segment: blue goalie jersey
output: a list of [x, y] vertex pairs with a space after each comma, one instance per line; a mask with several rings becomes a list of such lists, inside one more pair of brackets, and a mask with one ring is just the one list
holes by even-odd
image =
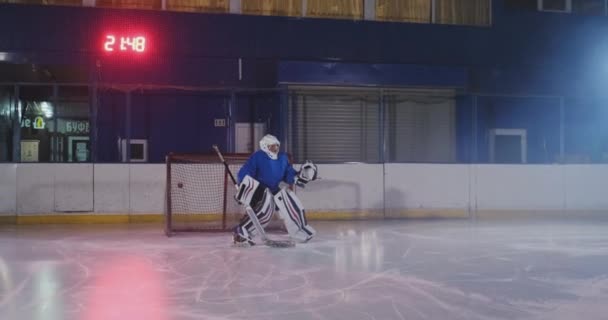
[[275, 194], [280, 190], [279, 187], [280, 182], [283, 181], [290, 185], [294, 183], [297, 172], [293, 168], [289, 162], [287, 154], [280, 151], [276, 160], [271, 159], [266, 153], [261, 150], [258, 150], [250, 156], [248, 160], [238, 172], [238, 182], [241, 183], [245, 176], [248, 175], [260, 182], [263, 187], [269, 188], [272, 193]]

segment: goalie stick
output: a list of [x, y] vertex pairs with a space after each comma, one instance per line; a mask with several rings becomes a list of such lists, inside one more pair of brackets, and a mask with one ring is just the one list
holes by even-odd
[[[264, 244], [271, 247], [279, 248], [294, 247], [296, 242], [289, 240], [273, 240], [268, 238], [265, 231], [256, 215], [252, 208], [248, 205], [245, 205], [245, 210], [247, 214], [260, 234], [262, 240]], [[228, 164], [225, 160], [216, 144], [212, 146], [212, 147], [217, 154], [221, 161], [224, 165], [226, 170], [230, 177], [234, 185], [238, 188], [237, 182], [229, 168]]]

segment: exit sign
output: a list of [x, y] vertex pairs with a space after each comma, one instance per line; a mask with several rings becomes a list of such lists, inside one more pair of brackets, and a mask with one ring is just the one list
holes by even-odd
[[226, 123], [225, 119], [214, 119], [214, 126], [217, 127], [225, 127], [226, 125]]

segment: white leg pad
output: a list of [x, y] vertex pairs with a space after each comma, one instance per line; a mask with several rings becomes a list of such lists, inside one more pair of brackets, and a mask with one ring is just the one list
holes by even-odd
[[315, 230], [309, 225], [307, 225], [302, 228], [304, 229], [299, 230], [294, 234], [290, 234], [290, 237], [295, 240], [299, 242], [306, 242], [310, 240], [316, 234], [316, 230]]
[[[266, 227], [271, 220], [274, 213], [274, 208], [273, 197], [270, 191], [266, 189], [263, 196], [262, 200], [258, 202], [252, 210], [258, 218], [259, 221], [262, 227]], [[250, 232], [252, 236], [256, 236], [260, 234], [250, 219], [246, 216], [246, 221], [241, 225]]]
[[279, 212], [279, 216], [283, 221], [290, 237], [297, 241], [304, 242], [308, 241], [314, 236], [316, 232], [307, 222], [303, 205], [294, 193], [291, 190], [283, 189], [273, 197]]
[[235, 198], [238, 202], [244, 205], [254, 205], [250, 203], [252, 202], [255, 192], [259, 187], [259, 182], [248, 175], [246, 175], [243, 180], [238, 186], [236, 191]]

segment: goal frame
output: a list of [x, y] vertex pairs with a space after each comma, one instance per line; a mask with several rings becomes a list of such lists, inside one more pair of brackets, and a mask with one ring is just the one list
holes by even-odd
[[[228, 186], [232, 187], [232, 183], [225, 168], [223, 170], [223, 181], [224, 179], [222, 194], [222, 212], [218, 212], [221, 220], [221, 226], [213, 228], [189, 227], [174, 229], [173, 219], [174, 217], [172, 210], [172, 196], [171, 189], [173, 176], [171, 168], [172, 164], [179, 160], [196, 163], [222, 164], [216, 153], [203, 153], [199, 154], [187, 153], [170, 153], [165, 157], [166, 171], [164, 211], [164, 229], [166, 236], [170, 237], [178, 232], [228, 232], [232, 226], [227, 226], [227, 216]], [[228, 153], [223, 155], [226, 160], [229, 164], [243, 164], [250, 157], [251, 153]]]

